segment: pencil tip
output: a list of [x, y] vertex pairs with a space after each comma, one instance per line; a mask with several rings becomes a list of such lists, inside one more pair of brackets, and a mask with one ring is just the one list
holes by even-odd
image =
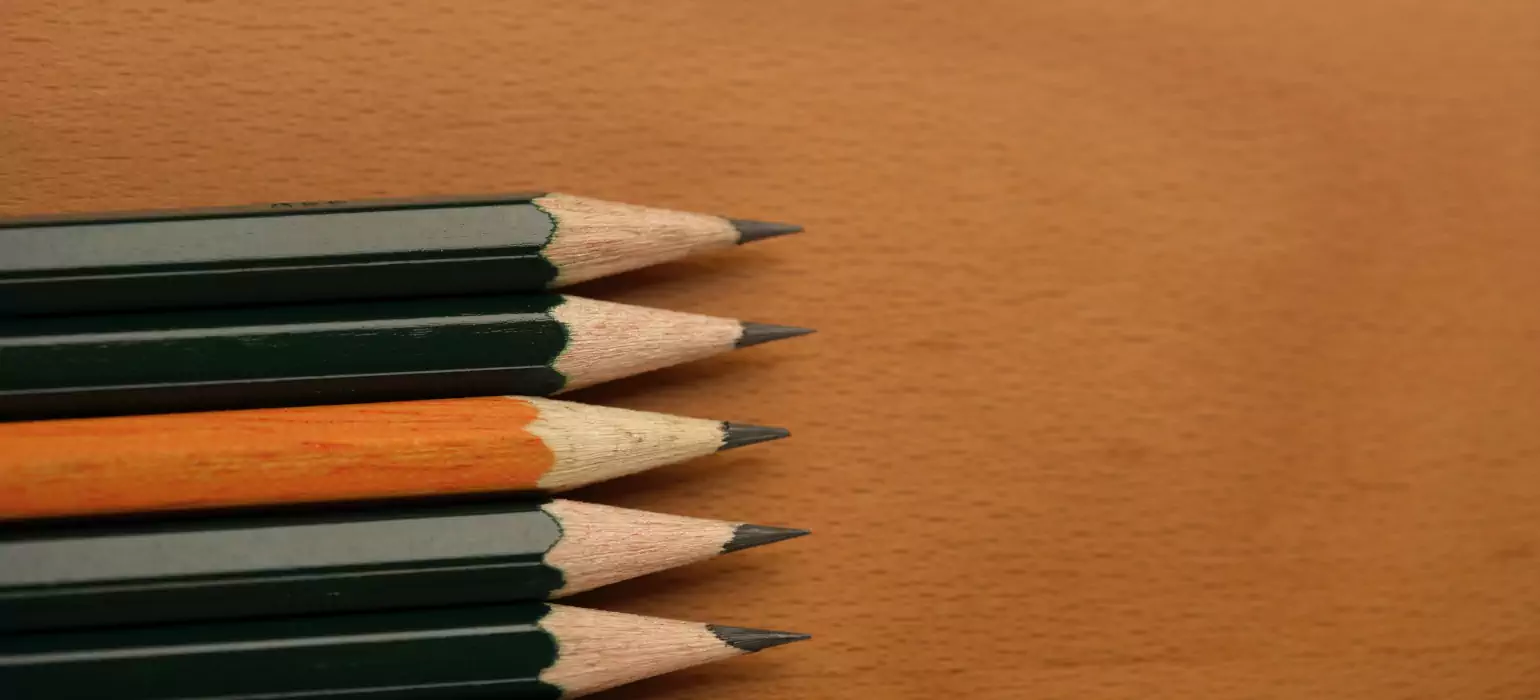
[[784, 223], [760, 221], [744, 219], [729, 219], [730, 224], [739, 232], [739, 245], [759, 240], [801, 232], [803, 228], [797, 225]]
[[795, 538], [810, 534], [808, 530], [748, 524], [740, 524], [735, 527], [732, 539], [722, 547], [722, 554], [755, 547]]
[[790, 437], [790, 431], [784, 428], [727, 422], [723, 422], [722, 426], [723, 430], [723, 439], [718, 451], [723, 451], [764, 442]]
[[805, 335], [813, 333], [814, 329], [791, 326], [746, 322], [742, 322], [742, 332], [736, 344], [737, 348], [742, 348], [782, 339]]
[[715, 625], [707, 625], [708, 630], [727, 644], [740, 650], [750, 653], [776, 646], [809, 639], [810, 635], [797, 633]]

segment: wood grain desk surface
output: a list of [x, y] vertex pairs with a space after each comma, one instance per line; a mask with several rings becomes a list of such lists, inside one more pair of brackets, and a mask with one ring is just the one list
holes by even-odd
[[492, 2], [5, 0], [0, 14], [0, 212], [15, 213], [552, 188], [604, 198], [805, 223], [808, 234], [580, 288], [602, 298], [822, 328], [822, 334], [580, 393], [579, 400], [791, 426], [796, 438], [577, 493], [619, 505], [813, 528], [816, 536], [623, 585], [577, 601], [618, 610], [811, 631], [815, 642], [633, 685], [610, 698], [1534, 698], [1540, 691], [1540, 100], [1540, 4], [1519, 0], [1174, 2]]

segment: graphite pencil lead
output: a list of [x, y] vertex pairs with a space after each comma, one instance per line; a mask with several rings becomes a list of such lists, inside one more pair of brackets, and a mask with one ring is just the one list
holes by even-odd
[[814, 329], [791, 326], [746, 322], [741, 322], [742, 332], [736, 343], [736, 347], [742, 348], [783, 339], [815, 333]]
[[802, 232], [803, 228], [797, 225], [777, 222], [771, 222], [743, 219], [729, 219], [730, 223], [739, 233], [739, 245], [759, 240]]
[[790, 436], [790, 431], [780, 427], [765, 426], [728, 422], [724, 422], [722, 426], [723, 432], [723, 442], [717, 451], [723, 451], [764, 442], [782, 439]]
[[727, 644], [742, 651], [750, 653], [776, 646], [809, 639], [811, 635], [798, 633], [726, 626], [713, 624], [706, 626], [713, 634]]
[[736, 526], [731, 540], [722, 547], [723, 554], [795, 538], [810, 534], [808, 530], [748, 524], [744, 523]]

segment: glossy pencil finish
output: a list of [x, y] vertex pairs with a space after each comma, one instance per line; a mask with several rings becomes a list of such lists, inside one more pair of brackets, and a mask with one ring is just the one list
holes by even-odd
[[563, 500], [414, 507], [302, 514], [210, 517], [143, 523], [64, 526], [0, 535], [0, 631], [158, 623], [204, 619], [294, 615], [556, 598], [730, 552], [804, 535], [806, 531], [667, 515]]
[[0, 220], [0, 315], [68, 313], [538, 291], [798, 230], [795, 226], [672, 211], [550, 193], [355, 201], [300, 202], [224, 208], [52, 216]]
[[714, 421], [528, 397], [479, 397], [472, 398], [0, 423], [0, 520], [489, 492], [560, 491], [787, 435], [784, 429]]
[[806, 638], [797, 634], [708, 625], [537, 603], [375, 613], [20, 635], [0, 636], [0, 697], [57, 700], [229, 700], [233, 698], [362, 698], [387, 700], [564, 698], [581, 696], [621, 684]]
[[[25, 318], [0, 325], [0, 418], [24, 419], [406, 400], [504, 394], [543, 396], [713, 355], [735, 348], [745, 336], [762, 337], [758, 324], [556, 295], [516, 295], [135, 314]], [[772, 326], [788, 337], [804, 330]]]

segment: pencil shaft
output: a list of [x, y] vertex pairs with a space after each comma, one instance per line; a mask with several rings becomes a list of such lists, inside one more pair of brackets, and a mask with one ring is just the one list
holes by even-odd
[[0, 219], [0, 316], [539, 291], [789, 231], [797, 227], [648, 208], [558, 194], [514, 194], [342, 202], [311, 202], [204, 209]]
[[708, 454], [726, 447], [727, 426], [721, 422], [526, 397], [484, 397], [422, 401], [0, 423], [0, 520], [485, 492], [563, 490]]
[[293, 615], [555, 598], [751, 547], [798, 537], [807, 531], [668, 515], [558, 499], [554, 500], [450, 505], [421, 504], [248, 515], [228, 514], [142, 522], [93, 521], [11, 528], [0, 540], [0, 631], [156, 623], [204, 619]]
[[558, 698], [562, 690], [540, 680], [540, 673], [557, 661], [557, 641], [537, 624], [549, 609], [545, 605], [528, 604], [387, 613], [260, 620], [240, 623], [146, 627], [94, 632], [17, 635], [0, 638], [0, 693], [6, 697], [60, 700], [193, 700], [236, 697], [425, 699], [430, 698]]
[[0, 352], [9, 367], [24, 368], [0, 379], [7, 390], [43, 390], [161, 384], [190, 386], [231, 381], [445, 372], [470, 369], [522, 369], [549, 374], [542, 383], [555, 390], [562, 380], [546, 367], [564, 345], [563, 329], [548, 314], [561, 298], [549, 295], [525, 297], [495, 297], [449, 300], [411, 300], [389, 303], [269, 307], [222, 311], [68, 317], [21, 320], [0, 329]]
[[0, 697], [59, 700], [204, 700], [318, 698], [421, 700], [436, 698], [551, 698], [579, 696], [643, 678], [803, 639], [806, 635], [693, 623], [535, 603], [258, 620], [0, 636]]
[[735, 321], [551, 295], [519, 295], [114, 315], [49, 317], [18, 320], [0, 327], [0, 418], [40, 418], [385, 401], [501, 394], [544, 395], [733, 349], [744, 328]]
[[0, 538], [0, 631], [427, 606], [438, 604], [543, 599], [564, 584], [562, 572], [544, 562], [544, 554], [561, 539], [560, 524], [537, 503], [407, 509], [334, 515], [200, 519], [161, 525], [120, 526], [79, 532], [59, 531]]

